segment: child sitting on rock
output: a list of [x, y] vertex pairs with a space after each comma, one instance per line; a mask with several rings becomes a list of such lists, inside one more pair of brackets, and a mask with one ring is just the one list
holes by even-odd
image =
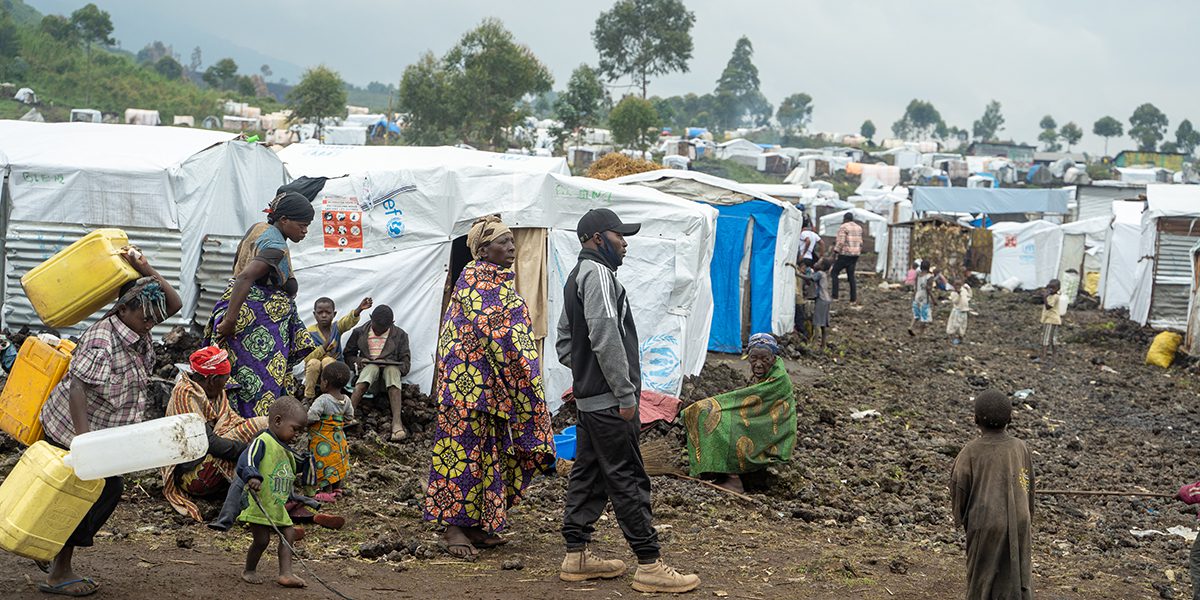
[[345, 420], [353, 418], [355, 408], [343, 391], [352, 376], [349, 366], [342, 362], [336, 361], [325, 366], [320, 373], [320, 388], [323, 394], [317, 398], [307, 412], [310, 438], [310, 450], [315, 463], [315, 475], [319, 492], [313, 497], [320, 502], [333, 502], [342, 495], [342, 483], [346, 477], [348, 469], [348, 447], [343, 429]]
[[954, 520], [966, 533], [968, 600], [983, 600], [997, 598], [1032, 600], [1031, 553], [1031, 523], [1034, 500], [1034, 476], [1030, 453], [1024, 442], [1011, 436], [1006, 430], [1011, 420], [1011, 402], [1007, 396], [995, 390], [986, 390], [975, 401], [975, 421], [981, 432], [980, 436], [964, 446], [955, 460], [952, 470], [951, 488]]
[[335, 322], [334, 318], [337, 314], [335, 302], [326, 296], [315, 300], [313, 314], [316, 324], [308, 327], [307, 332], [316, 347], [305, 359], [304, 372], [305, 400], [313, 400], [317, 395], [318, 381], [323, 367], [335, 361], [342, 361], [344, 356], [341, 340], [342, 335], [358, 325], [362, 312], [373, 307], [372, 297], [363, 298], [353, 311]]

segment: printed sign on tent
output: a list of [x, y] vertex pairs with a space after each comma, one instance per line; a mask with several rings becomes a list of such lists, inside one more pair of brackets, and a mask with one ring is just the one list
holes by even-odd
[[356, 198], [350, 197], [327, 196], [322, 199], [321, 218], [324, 245], [324, 249], [348, 250], [361, 251], [364, 246], [363, 218], [362, 211]]

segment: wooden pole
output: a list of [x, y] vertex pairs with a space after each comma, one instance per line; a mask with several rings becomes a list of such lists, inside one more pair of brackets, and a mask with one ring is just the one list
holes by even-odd
[[1085, 490], [1048, 490], [1036, 489], [1034, 494], [1051, 495], [1070, 495], [1093, 496], [1122, 496], [1145, 497], [1175, 498], [1175, 494], [1166, 493], [1123, 491], [1107, 491]]

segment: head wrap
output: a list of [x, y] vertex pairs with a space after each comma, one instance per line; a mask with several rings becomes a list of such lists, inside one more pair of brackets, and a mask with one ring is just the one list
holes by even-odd
[[506, 234], [510, 233], [510, 229], [503, 223], [498, 215], [490, 215], [476, 220], [467, 235], [467, 244], [473, 258], [478, 259], [483, 257], [482, 248]]
[[215, 346], [209, 346], [200, 349], [191, 354], [189, 358], [190, 368], [197, 374], [205, 376], [218, 375], [228, 375], [231, 371], [231, 364], [229, 360], [227, 351]]
[[297, 192], [289, 191], [276, 196], [265, 211], [268, 215], [268, 223], [273, 224], [283, 217], [300, 222], [311, 222], [315, 216], [315, 210], [307, 197]]
[[126, 306], [133, 308], [141, 307], [146, 318], [152, 317], [160, 322], [166, 318], [166, 295], [157, 279], [147, 276], [126, 284], [127, 286], [108, 315], [116, 314], [119, 307]]
[[776, 338], [772, 335], [768, 333], [758, 333], [752, 335], [749, 340], [747, 348], [747, 353], [756, 348], [764, 348], [768, 350], [774, 355], [778, 355], [779, 351], [779, 347]]

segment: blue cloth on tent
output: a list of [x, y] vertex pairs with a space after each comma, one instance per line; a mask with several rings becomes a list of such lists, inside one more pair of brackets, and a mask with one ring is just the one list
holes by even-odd
[[772, 326], [775, 257], [777, 234], [782, 207], [765, 201], [755, 200], [734, 205], [718, 205], [718, 223], [710, 276], [712, 282], [714, 309], [709, 345], [711, 351], [730, 353], [741, 353], [742, 313], [740, 279], [740, 270], [745, 250], [745, 237], [749, 222], [753, 223], [749, 266], [750, 328], [752, 332], [771, 332]]

